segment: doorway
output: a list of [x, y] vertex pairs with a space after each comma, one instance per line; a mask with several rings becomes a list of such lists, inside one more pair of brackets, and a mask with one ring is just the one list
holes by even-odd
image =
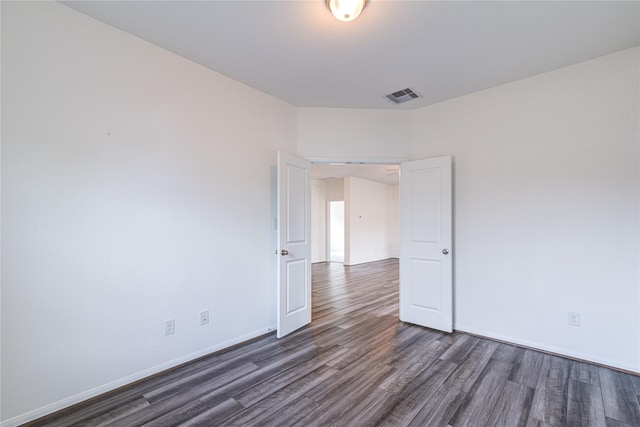
[[340, 262], [346, 265], [353, 265], [390, 258], [397, 258], [399, 254], [399, 164], [323, 164], [313, 163], [312, 168], [312, 197], [311, 201], [312, 241], [312, 262]]
[[343, 263], [344, 261], [345, 240], [344, 227], [344, 201], [329, 201], [329, 220], [328, 224], [329, 232], [329, 261]]
[[[316, 237], [324, 236], [326, 244], [324, 256], [330, 255], [332, 242], [337, 258], [342, 248], [343, 264], [356, 265], [394, 257], [377, 250], [392, 246], [384, 236], [389, 231], [388, 222], [389, 190], [386, 185], [348, 174], [342, 179], [343, 200], [329, 199], [325, 180], [336, 176], [319, 177], [312, 170], [310, 161], [278, 152], [277, 193], [278, 254], [282, 256], [277, 269], [278, 295], [277, 319], [286, 318], [287, 314], [302, 312], [305, 316], [305, 321], [295, 325], [294, 330], [311, 322], [311, 261], [314, 257], [310, 242], [314, 240], [312, 230], [322, 228], [312, 226], [313, 201], [319, 206], [330, 206], [328, 201], [342, 201], [342, 216], [339, 209], [319, 209], [325, 215], [334, 216], [334, 222], [325, 217], [325, 232], [316, 233]], [[435, 158], [402, 162], [403, 190], [399, 198], [400, 241], [404, 254], [409, 253], [413, 243], [429, 243], [436, 251], [429, 250], [425, 257], [414, 255], [408, 259], [406, 255], [400, 257], [400, 270], [408, 268], [410, 281], [400, 280], [400, 320], [450, 332], [452, 324], [452, 264], [449, 250], [451, 243], [451, 156], [442, 156]], [[364, 230], [367, 237], [361, 245], [372, 259], [353, 256], [352, 240], [355, 232]], [[297, 241], [305, 244], [300, 253], [306, 257], [299, 260], [292, 259], [291, 251], [285, 247], [292, 230], [297, 231]], [[342, 219], [343, 238], [337, 241], [328, 239], [330, 222], [339, 223], [340, 215]], [[430, 311], [436, 314], [437, 319], [408, 318], [405, 307], [423, 310], [419, 314]], [[386, 188], [376, 192], [378, 197], [363, 196], [371, 185]], [[291, 311], [292, 298], [300, 301], [302, 294], [307, 302]], [[297, 201], [305, 201], [296, 209], [292, 209], [291, 197], [294, 193], [298, 195]], [[278, 322], [278, 338], [287, 334], [284, 330]], [[387, 176], [400, 175], [396, 170], [387, 170]], [[380, 236], [377, 230], [388, 231]], [[311, 196], [312, 180], [315, 192]], [[384, 221], [377, 225], [380, 216]]]

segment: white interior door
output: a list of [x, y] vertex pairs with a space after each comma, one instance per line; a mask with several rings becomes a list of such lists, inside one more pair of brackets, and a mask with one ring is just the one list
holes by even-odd
[[277, 232], [278, 248], [276, 252], [278, 257], [277, 278], [278, 287], [277, 296], [277, 337], [282, 337], [311, 322], [311, 246], [310, 242], [311, 228], [310, 202], [311, 180], [311, 163], [307, 160], [299, 158], [283, 152], [278, 152], [277, 171]]
[[429, 159], [401, 163], [400, 179], [400, 320], [411, 323], [448, 332], [452, 331], [453, 310], [452, 301], [452, 190], [451, 157], [445, 156]]

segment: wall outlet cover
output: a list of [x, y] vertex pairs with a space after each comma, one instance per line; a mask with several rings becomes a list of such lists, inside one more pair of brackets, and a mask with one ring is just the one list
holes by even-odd
[[166, 320], [164, 326], [164, 335], [171, 335], [175, 333], [175, 319], [170, 319], [172, 320]]
[[574, 326], [579, 327], [580, 325], [580, 313], [573, 312], [569, 312], [568, 315], [568, 323], [570, 326]]
[[204, 310], [200, 312], [200, 325], [205, 325], [209, 323], [209, 318], [210, 318], [209, 314], [209, 310]]

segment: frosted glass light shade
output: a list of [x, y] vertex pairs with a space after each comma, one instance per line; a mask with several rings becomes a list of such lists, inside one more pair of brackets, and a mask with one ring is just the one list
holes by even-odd
[[339, 20], [344, 22], [348, 22], [356, 19], [360, 14], [364, 8], [366, 4], [367, 0], [327, 0], [327, 5], [331, 11], [334, 16]]

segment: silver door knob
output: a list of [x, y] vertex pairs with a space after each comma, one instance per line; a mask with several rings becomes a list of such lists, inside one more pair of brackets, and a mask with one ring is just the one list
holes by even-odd
[[445, 248], [445, 249], [442, 250], [442, 252], [445, 256], [446, 255], [449, 253], [449, 250]]
[[281, 255], [284, 256], [288, 255], [289, 254], [288, 250], [284, 249], [281, 250]]

